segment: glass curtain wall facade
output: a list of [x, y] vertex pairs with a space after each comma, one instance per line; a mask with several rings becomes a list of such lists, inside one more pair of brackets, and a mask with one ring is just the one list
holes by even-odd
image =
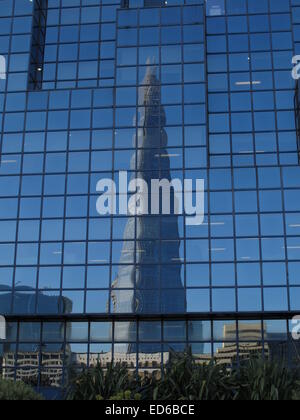
[[[299, 363], [300, 347], [292, 338], [292, 317], [300, 312], [300, 224], [299, 95], [292, 73], [292, 58], [300, 52], [300, 0], [151, 0], [3, 0], [0, 5], [0, 65], [0, 107], [1, 147], [0, 182], [0, 314], [7, 317], [7, 339], [0, 341], [0, 370], [2, 378], [21, 379], [41, 389], [56, 392], [74, 372], [97, 363], [124, 362], [133, 371], [143, 374], [159, 371], [171, 358], [171, 351], [183, 351], [190, 348], [201, 364], [214, 357], [222, 364], [235, 365], [257, 353], [293, 364]], [[128, 180], [140, 177], [147, 181], [154, 179], [205, 180], [205, 217], [202, 226], [188, 226], [184, 215], [99, 216], [96, 206], [99, 195], [96, 184], [103, 178], [113, 179], [119, 187], [119, 171], [128, 171]]]

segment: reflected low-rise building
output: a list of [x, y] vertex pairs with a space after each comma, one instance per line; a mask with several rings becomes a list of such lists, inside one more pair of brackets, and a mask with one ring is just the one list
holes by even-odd
[[[260, 357], [263, 355], [267, 358], [269, 358], [269, 345], [265, 341], [267, 329], [265, 324], [263, 324], [263, 331], [261, 323], [254, 324], [239, 322], [238, 331], [236, 325], [233, 324], [224, 326], [224, 341], [222, 348], [218, 348], [214, 356], [217, 363], [220, 364], [229, 366], [237, 366], [241, 363], [251, 360], [251, 358]], [[237, 335], [238, 337], [238, 344], [237, 341]]]
[[[65, 355], [65, 352], [41, 353], [37, 352], [35, 353], [25, 352], [23, 353], [18, 353], [17, 356], [13, 353], [5, 353], [5, 354], [2, 360], [2, 379], [22, 381], [35, 387], [39, 386], [59, 388], [62, 386], [62, 378]], [[17, 366], [17, 370], [15, 371], [16, 366]]]
[[[89, 362], [89, 367], [95, 367], [99, 365], [105, 368], [110, 365], [112, 360], [117, 364], [121, 364], [126, 366], [130, 369], [136, 370], [137, 366], [137, 353], [131, 353], [125, 352], [123, 353], [116, 353], [115, 352], [113, 356], [112, 353], [102, 354], [94, 354], [90, 355]], [[169, 362], [170, 356], [168, 352], [164, 352], [162, 356], [161, 353], [145, 354], [147, 353], [139, 353], [139, 360], [138, 364], [140, 373], [143, 370], [156, 370], [160, 371], [163, 363], [164, 366]], [[84, 367], [88, 367], [88, 358], [86, 354], [77, 355], [74, 361], [76, 364]]]

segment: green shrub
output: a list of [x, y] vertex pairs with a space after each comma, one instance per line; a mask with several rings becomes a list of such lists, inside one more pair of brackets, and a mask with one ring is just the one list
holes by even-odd
[[121, 393], [120, 393], [117, 395], [110, 398], [110, 400], [115, 401], [129, 400], [133, 401], [133, 400], [137, 401], [141, 400], [141, 394], [136, 393], [136, 394], [130, 391], [126, 391]]
[[115, 396], [119, 396], [124, 394], [124, 390], [128, 390], [130, 392], [135, 392], [136, 386], [135, 380], [124, 365], [120, 364], [115, 365], [111, 364], [105, 369], [99, 365], [93, 368], [87, 370], [80, 374], [71, 384], [67, 393], [67, 400], [109, 400]]
[[293, 396], [292, 400], [296, 401], [300, 401], [300, 394], [299, 385], [298, 385], [296, 390], [293, 392]]
[[153, 400], [231, 400], [235, 398], [237, 386], [233, 375], [229, 375], [228, 371], [223, 367], [218, 366], [213, 361], [209, 364], [199, 364], [189, 353], [183, 354], [173, 354], [170, 364], [166, 367], [162, 380], [158, 382], [154, 388], [153, 395]]
[[69, 388], [68, 399], [75, 400], [124, 400], [179, 401], [249, 400], [300, 400], [300, 383], [298, 379], [298, 373], [279, 363], [256, 358], [243, 362], [242, 366], [236, 369], [230, 369], [225, 366], [219, 365], [214, 361], [208, 364], [199, 363], [190, 352], [180, 353], [171, 353], [169, 362], [166, 366], [161, 377], [154, 374], [137, 378], [123, 365], [109, 365], [106, 370], [100, 366], [87, 370], [78, 376]]
[[158, 382], [154, 388], [153, 399], [162, 400], [257, 400], [261, 401], [276, 400], [284, 401], [289, 400], [300, 400], [300, 389], [299, 372], [291, 369], [277, 361], [269, 361], [262, 358], [254, 358], [245, 362], [237, 369], [228, 369], [224, 366], [218, 365], [213, 361], [209, 364], [198, 364], [192, 355], [188, 354], [173, 355], [172, 360], [165, 370], [164, 375], [162, 380]]
[[16, 382], [5, 380], [0, 379], [0, 401], [28, 401], [33, 400], [31, 401], [43, 400], [43, 397], [35, 392], [30, 386], [26, 385], [22, 382]]
[[283, 401], [292, 400], [300, 396], [300, 383], [298, 380], [298, 371], [289, 369], [281, 363], [276, 361], [268, 361], [261, 359], [252, 359], [245, 364], [241, 366], [236, 377], [240, 385], [239, 394], [239, 399], [244, 400], [271, 401]]

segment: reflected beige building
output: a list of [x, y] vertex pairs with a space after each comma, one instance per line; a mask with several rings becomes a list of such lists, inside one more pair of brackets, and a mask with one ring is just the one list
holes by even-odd
[[[263, 342], [262, 328], [261, 323], [239, 323], [238, 332], [235, 323], [225, 325], [223, 333], [224, 341], [222, 348], [218, 349], [214, 356], [215, 359], [218, 364], [233, 365], [244, 360], [249, 360], [252, 356], [265, 354], [265, 357], [269, 355], [269, 345]], [[264, 335], [266, 335], [266, 326], [264, 323], [263, 330]], [[239, 343], [237, 346], [237, 332], [239, 335]]]
[[[43, 386], [60, 387], [62, 382], [62, 373], [64, 356], [64, 352], [42, 352], [41, 354], [38, 352], [19, 352], [17, 355], [13, 352], [9, 353], [5, 353], [2, 360], [2, 379], [9, 379], [13, 380], [15, 376], [17, 381], [22, 381], [28, 384], [37, 385], [39, 373], [39, 365], [41, 368], [41, 381]], [[15, 366], [17, 366], [16, 372], [15, 370]]]
[[[94, 354], [90, 354], [89, 359], [89, 364], [92, 368], [99, 364], [104, 367], [107, 366], [114, 360], [114, 363], [118, 363], [126, 365], [129, 368], [135, 369], [137, 366], [137, 353], [114, 353], [110, 352], [108, 353]], [[167, 364], [170, 359], [170, 352], [164, 352], [163, 354], [159, 353], [146, 354], [142, 353], [138, 354], [139, 366], [140, 369], [153, 368], [153, 369], [161, 367], [161, 363]], [[73, 361], [76, 365], [80, 365], [86, 367], [88, 364], [88, 358], [87, 354], [76, 354]]]
[[[240, 323], [238, 330], [235, 323], [231, 324], [227, 324], [224, 326], [222, 336], [224, 341], [213, 355], [213, 357], [217, 364], [233, 366], [244, 360], [249, 360], [252, 356], [264, 354], [268, 357], [270, 349], [269, 344], [263, 342], [262, 328], [261, 324], [253, 323]], [[210, 363], [212, 359], [211, 354], [195, 354], [198, 363], [201, 364]], [[237, 332], [239, 335], [239, 343], [237, 346]], [[266, 325], [264, 325], [264, 334], [266, 337]]]

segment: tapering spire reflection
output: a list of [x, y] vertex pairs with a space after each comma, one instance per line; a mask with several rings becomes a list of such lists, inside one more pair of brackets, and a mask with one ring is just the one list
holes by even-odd
[[[124, 232], [124, 243], [117, 277], [113, 283], [113, 312], [118, 313], [138, 313], [142, 314], [157, 313], [184, 313], [186, 309], [186, 298], [181, 276], [180, 243], [177, 216], [158, 216], [142, 216], [129, 218]], [[159, 68], [148, 59], [145, 77], [139, 89], [139, 100], [138, 133], [134, 140], [134, 146], [136, 150], [131, 163], [131, 169], [135, 171], [134, 177], [144, 179], [150, 187], [152, 179], [171, 179], [170, 168], [170, 159], [167, 149], [168, 138], [164, 127], [166, 123], [166, 117], [164, 109], [161, 104], [161, 88], [158, 75]], [[161, 237], [169, 239], [167, 243], [161, 242]], [[137, 241], [128, 241], [135, 236]], [[124, 265], [132, 263], [133, 260], [136, 265]], [[174, 195], [170, 200], [174, 204]], [[149, 203], [151, 203], [149, 187]]]

